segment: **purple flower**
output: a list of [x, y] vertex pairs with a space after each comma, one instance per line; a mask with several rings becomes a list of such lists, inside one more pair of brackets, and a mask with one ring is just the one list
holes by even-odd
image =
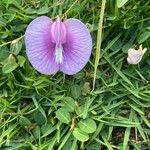
[[29, 60], [34, 68], [41, 73], [49, 75], [49, 74], [53, 74], [60, 70], [61, 71], [66, 74], [71, 75], [75, 74], [81, 70], [85, 66], [89, 59], [91, 54], [92, 46], [92, 40], [89, 32], [85, 24], [78, 20], [73, 18], [65, 20], [63, 23], [59, 17], [55, 20], [57, 21], [52, 22], [51, 19], [45, 16], [41, 16], [32, 21], [28, 26], [25, 33], [25, 38], [26, 52]]

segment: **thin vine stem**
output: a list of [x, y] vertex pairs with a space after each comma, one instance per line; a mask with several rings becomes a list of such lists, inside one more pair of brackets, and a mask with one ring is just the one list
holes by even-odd
[[9, 41], [0, 45], [0, 47], [2, 47], [6, 45], [13, 43], [12, 42], [21, 40], [24, 36], [23, 34], [22, 36], [18, 38], [11, 41]]

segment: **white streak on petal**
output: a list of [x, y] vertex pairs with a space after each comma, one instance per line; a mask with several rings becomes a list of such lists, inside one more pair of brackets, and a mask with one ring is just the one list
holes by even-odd
[[56, 61], [58, 64], [62, 63], [63, 59], [63, 50], [62, 46], [58, 48], [57, 46], [55, 49], [55, 55]]

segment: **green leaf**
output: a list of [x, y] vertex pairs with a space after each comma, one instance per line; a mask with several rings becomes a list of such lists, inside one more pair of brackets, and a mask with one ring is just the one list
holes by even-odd
[[83, 112], [84, 114], [83, 109], [84, 111], [84, 105], [81, 106], [76, 108], [75, 111], [78, 116], [79, 117], [83, 117]]
[[34, 134], [35, 139], [39, 139], [40, 137], [40, 128], [41, 127], [37, 126], [32, 130], [33, 136]]
[[61, 108], [57, 110], [56, 113], [56, 117], [62, 122], [67, 124], [71, 121], [71, 117], [69, 112], [67, 112], [69, 111], [64, 108]]
[[46, 125], [44, 124], [41, 129], [43, 135], [41, 136], [44, 137], [45, 137], [49, 135], [54, 131], [56, 130], [56, 126]]
[[76, 140], [75, 138], [72, 144], [70, 149], [68, 150], [78, 150], [77, 138]]
[[45, 134], [47, 131], [48, 130], [52, 128], [52, 125], [50, 124], [44, 124], [41, 126], [41, 130], [42, 134]]
[[87, 119], [82, 119], [78, 124], [79, 128], [83, 131], [87, 133], [92, 133], [96, 131], [96, 124], [94, 120], [89, 118]]
[[74, 99], [78, 99], [81, 95], [81, 87], [79, 85], [75, 84], [76, 85], [71, 86], [71, 93]]
[[41, 125], [45, 123], [46, 121], [46, 120], [42, 113], [38, 111], [36, 111], [33, 115], [33, 117], [35, 121], [38, 125]]
[[89, 98], [91, 97], [87, 97], [86, 104], [85, 102], [84, 110], [82, 110], [83, 114], [83, 119], [87, 118], [88, 112], [90, 107], [92, 103], [95, 98], [96, 97]]
[[49, 145], [47, 149], [48, 150], [53, 150], [56, 140], [57, 140], [56, 135], [54, 136], [53, 137], [49, 142]]
[[31, 123], [29, 119], [23, 116], [21, 116], [19, 120], [19, 124], [23, 126], [29, 126]]
[[18, 66], [18, 64], [16, 63], [8, 63], [4, 65], [2, 69], [4, 73], [10, 73], [15, 70]]
[[89, 150], [100, 150], [101, 148], [101, 144], [97, 143], [93, 143], [89, 145], [88, 145], [86, 149]]
[[36, 13], [36, 10], [30, 7], [26, 9], [25, 12], [27, 14], [31, 14], [29, 15], [34, 14]]
[[110, 48], [112, 48], [113, 45], [117, 43], [118, 43], [119, 38], [121, 37], [122, 33], [119, 34], [109, 42], [105, 48], [102, 53], [102, 55], [107, 52]]
[[6, 61], [9, 61], [6, 63], [13, 63], [11, 64], [16, 63], [16, 59], [14, 55], [12, 54], [11, 53]]
[[20, 67], [23, 67], [24, 63], [25, 63], [26, 59], [25, 57], [19, 55], [17, 58], [18, 58], [18, 63]]
[[86, 74], [82, 71], [74, 75], [75, 78], [81, 80], [79, 79], [83, 79], [85, 75]]
[[78, 128], [74, 128], [73, 135], [76, 139], [82, 142], [84, 142], [88, 140], [89, 138], [88, 134], [84, 132]]
[[6, 108], [10, 105], [10, 104], [8, 100], [4, 98], [0, 98], [1, 106], [2, 107], [5, 109]]
[[14, 32], [18, 33], [22, 31], [26, 28], [26, 25], [24, 24], [20, 24], [16, 26], [14, 26], [10, 29]]
[[91, 89], [90, 87], [90, 83], [89, 82], [85, 82], [85, 83], [82, 88], [82, 95], [88, 95], [86, 94], [90, 93]]
[[49, 12], [49, 10], [48, 6], [44, 6], [40, 8], [37, 12], [38, 16], [39, 15], [45, 14]]
[[146, 30], [142, 32], [138, 38], [139, 39], [137, 39], [139, 44], [140, 44], [146, 41], [150, 36], [150, 30]]
[[9, 57], [9, 51], [7, 47], [6, 46], [2, 46], [2, 48], [0, 45], [0, 63], [4, 61], [5, 59]]
[[76, 106], [74, 99], [73, 99], [70, 97], [65, 97], [62, 101], [62, 102], [64, 106], [69, 112], [73, 112]]
[[5, 26], [6, 26], [7, 20], [3, 19], [5, 18], [0, 17], [0, 27]]
[[62, 148], [61, 150], [78, 150], [77, 139], [76, 139], [72, 136], [70, 137], [69, 138]]
[[16, 124], [11, 124], [11, 126], [10, 126], [5, 130], [1, 133], [0, 139], [0, 143], [3, 141], [4, 137], [9, 135], [12, 134], [13, 131], [16, 130], [16, 129], [18, 125], [18, 123], [14, 123]]
[[125, 5], [128, 1], [129, 0], [117, 0], [117, 7], [120, 8]]
[[126, 74], [122, 74], [124, 73], [116, 66], [112, 63], [108, 57], [109, 56], [104, 56], [104, 57], [107, 61], [117, 73], [124, 81], [128, 83], [128, 84], [133, 86], [131, 82], [125, 75]]
[[143, 128], [140, 123], [139, 119], [135, 113], [134, 118], [134, 120], [138, 123], [140, 124], [137, 126], [137, 127], [140, 137], [142, 137], [145, 142], [146, 140], [147, 139], [144, 131]]
[[[124, 134], [123, 148], [123, 150], [126, 150], [128, 145], [130, 134], [131, 128], [129, 127], [127, 127]], [[130, 111], [129, 120], [132, 121], [133, 117], [135, 114], [133, 110], [131, 109]]]
[[129, 104], [134, 110], [143, 115], [144, 115], [144, 112], [140, 109], [134, 104]]
[[21, 50], [22, 46], [22, 42], [17, 40], [13, 40], [15, 41], [12, 41], [10, 48], [11, 53], [17, 55], [18, 55]]
[[58, 146], [58, 150], [61, 150], [62, 148], [65, 144], [69, 138], [71, 134], [71, 132], [68, 132], [63, 138], [63, 139], [59, 147]]

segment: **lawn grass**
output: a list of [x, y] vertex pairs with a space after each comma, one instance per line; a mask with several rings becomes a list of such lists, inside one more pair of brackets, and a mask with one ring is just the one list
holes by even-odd
[[[150, 146], [150, 37], [150, 0], [115, 0], [108, 0], [106, 1], [102, 32], [99, 33], [102, 35], [101, 41], [97, 41], [98, 36], [99, 26], [101, 7], [101, 1], [99, 0], [17, 0], [0, 0], [0, 150], [52, 150], [50, 149], [75, 150], [81, 149], [90, 150], [102, 150], [104, 149], [113, 150], [117, 149], [122, 150], [148, 150]], [[31, 65], [28, 60], [25, 52], [24, 39], [24, 34], [27, 26], [35, 17], [45, 15], [53, 19], [58, 15], [65, 19], [68, 18], [75, 18], [79, 19], [87, 25], [91, 33], [93, 44], [92, 54], [89, 62], [84, 69], [77, 74], [72, 76], [65, 75], [60, 72], [54, 75], [48, 76], [38, 73]], [[141, 44], [148, 49], [141, 62], [137, 65], [129, 65], [126, 60], [127, 56], [127, 52], [130, 47], [137, 47]], [[95, 77], [94, 90], [92, 90], [93, 82]], [[101, 49], [97, 50], [101, 43]]]

